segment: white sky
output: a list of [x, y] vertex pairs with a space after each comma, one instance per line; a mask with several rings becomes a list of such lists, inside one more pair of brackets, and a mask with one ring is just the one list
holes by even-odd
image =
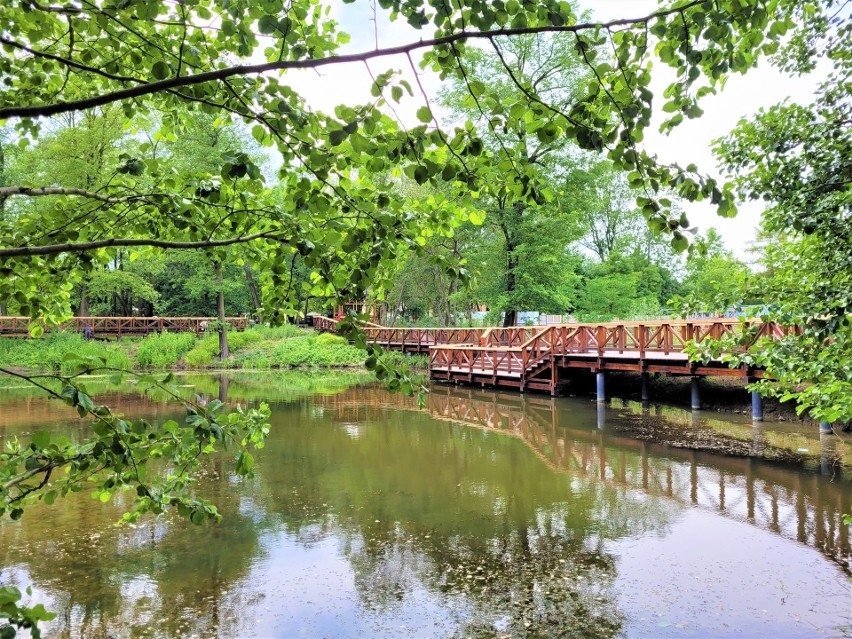
[[[665, 162], [676, 162], [683, 166], [694, 162], [703, 173], [716, 174], [715, 160], [710, 149], [711, 141], [728, 133], [741, 118], [787, 98], [804, 103], [810, 102], [818, 84], [827, 74], [827, 69], [805, 77], [786, 77], [764, 62], [745, 76], [736, 75], [729, 77], [724, 90], [717, 95], [704, 98], [701, 103], [705, 113], [700, 119], [682, 123], [670, 137], [658, 134], [659, 116], [646, 133], [645, 148]], [[327, 67], [319, 71], [299, 71], [288, 74], [288, 79], [313, 107], [330, 113], [338, 103], [355, 104], [370, 102], [370, 77], [363, 63]], [[390, 23], [380, 8], [377, 34], [370, 0], [357, 0], [353, 4], [333, 3], [332, 15], [352, 38], [345, 52], [358, 52], [375, 49], [377, 35], [380, 48], [406, 43], [428, 36], [427, 32], [415, 31], [402, 21]], [[691, 224], [703, 231], [712, 225], [720, 232], [728, 247], [741, 257], [751, 259], [745, 251], [754, 238], [762, 206], [757, 203], [740, 203], [738, 217], [731, 219], [718, 218], [708, 203], [688, 203], [685, 208]], [[638, 17], [652, 12], [658, 5], [652, 0], [579, 0], [580, 7], [593, 11], [593, 18], [601, 21], [622, 17]], [[400, 69], [412, 85], [416, 95], [394, 106], [399, 117], [408, 125], [418, 124], [414, 113], [423, 103], [407, 59], [403, 56], [376, 59], [370, 62], [370, 68], [375, 75], [391, 69]], [[436, 97], [440, 82], [434, 74], [421, 71], [421, 81], [440, 120]], [[661, 91], [672, 76], [661, 77], [652, 85], [658, 106], [662, 105]], [[658, 63], [657, 71], [669, 71]], [[420, 55], [414, 55], [415, 64], [419, 63]]]

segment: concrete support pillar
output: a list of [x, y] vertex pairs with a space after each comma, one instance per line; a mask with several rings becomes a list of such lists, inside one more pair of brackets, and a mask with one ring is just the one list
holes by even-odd
[[820, 422], [819, 425], [819, 430], [820, 434], [825, 434], [832, 433], [832, 427], [831, 423], [827, 422]]
[[763, 421], [764, 417], [763, 408], [763, 404], [761, 395], [757, 392], [751, 392], [752, 408], [752, 420], [758, 422]]
[[697, 376], [693, 376], [691, 379], [691, 406], [692, 410], [700, 410], [701, 406], [700, 396], [699, 379], [701, 379]]
[[603, 430], [605, 427], [605, 417], [606, 405], [602, 402], [597, 403], [597, 419], [596, 423], [598, 429]]
[[605, 387], [605, 373], [600, 371], [596, 373], [597, 403], [606, 402]]
[[641, 374], [641, 401], [644, 403], [650, 401], [649, 375], [646, 371]]

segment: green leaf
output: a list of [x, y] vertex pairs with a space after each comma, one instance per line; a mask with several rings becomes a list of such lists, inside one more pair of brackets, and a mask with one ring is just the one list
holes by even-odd
[[171, 71], [168, 65], [162, 60], [159, 60], [153, 64], [151, 68], [151, 73], [153, 77], [157, 80], [164, 80], [169, 76]]
[[49, 432], [43, 430], [35, 433], [32, 438], [32, 442], [37, 448], [42, 449], [49, 445], [51, 437]]
[[261, 17], [258, 23], [258, 28], [261, 34], [272, 34], [278, 29], [279, 21], [277, 17], [273, 15], [266, 14]]
[[685, 251], [689, 247], [689, 243], [687, 238], [681, 234], [675, 233], [672, 238], [671, 243], [672, 248], [677, 252], [681, 252]]
[[420, 122], [427, 123], [431, 122], [433, 118], [431, 110], [427, 106], [423, 106], [418, 109], [416, 113], [417, 118]]

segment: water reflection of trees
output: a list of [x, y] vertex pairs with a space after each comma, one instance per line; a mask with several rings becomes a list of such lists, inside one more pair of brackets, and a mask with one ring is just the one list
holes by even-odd
[[[59, 614], [46, 636], [87, 638], [127, 636], [161, 637], [227, 635], [235, 636], [245, 604], [240, 593], [231, 594], [236, 583], [246, 578], [259, 551], [259, 536], [267, 525], [256, 513], [245, 511], [227, 479], [226, 464], [219, 458], [209, 467], [210, 481], [204, 481], [201, 489], [218, 503], [225, 519], [220, 527], [194, 527], [181, 518], [161, 517], [130, 528], [113, 526], [123, 509], [120, 502], [108, 507], [83, 495], [57, 502], [51, 507], [31, 510], [21, 522], [0, 525], [0, 566], [6, 566], [5, 581], [12, 572], [21, 586], [36, 584], [40, 601]], [[223, 480], [214, 480], [224, 472]]]
[[603, 551], [603, 540], [665, 529], [670, 516], [664, 502], [638, 499], [625, 487], [556, 474], [540, 463], [521, 440], [450, 423], [436, 423], [428, 415], [384, 410], [344, 399], [341, 410], [323, 412], [334, 421], [315, 421], [312, 408], [332, 408], [333, 400], [306, 403], [277, 414], [272, 428], [286, 430], [286, 435], [271, 442], [261, 461], [267, 508], [276, 511], [294, 534], [321, 526], [333, 526], [346, 541], [344, 545], [365, 607], [380, 610], [402, 605], [418, 583], [454, 602], [452, 609], [466, 611], [460, 618], [462, 636], [512, 635], [551, 636], [568, 633], [604, 638], [618, 634], [622, 621], [609, 587], [615, 576], [615, 560]]
[[[624, 621], [615, 601], [615, 559], [605, 551], [607, 540], [653, 532], [663, 533], [682, 503], [703, 506], [820, 547], [829, 557], [848, 561], [848, 529], [834, 519], [849, 505], [849, 492], [823, 478], [779, 466], [660, 447], [594, 429], [595, 410], [570, 403], [572, 412], [558, 411], [550, 400], [472, 392], [437, 392], [430, 394], [426, 411], [416, 411], [413, 402], [378, 389], [358, 387], [332, 396], [305, 398], [276, 406], [272, 438], [258, 459], [258, 479], [238, 489], [227, 476], [227, 459], [214, 460], [201, 489], [219, 505], [225, 517], [222, 527], [198, 528], [162, 517], [131, 530], [113, 528], [122, 504], [113, 509], [83, 498], [26, 514], [26, 526], [0, 525], [0, 565], [18, 572], [20, 584], [37, 583], [61, 614], [54, 637], [238, 635], [245, 608], [257, 604], [248, 585], [252, 565], [264, 551], [260, 536], [283, 529], [309, 547], [333, 534], [351, 565], [364, 610], [380, 614], [417, 604], [414, 593], [425, 590], [437, 597], [457, 636], [568, 636], [609, 637], [619, 634]], [[229, 378], [201, 390], [231, 401], [257, 396]]]

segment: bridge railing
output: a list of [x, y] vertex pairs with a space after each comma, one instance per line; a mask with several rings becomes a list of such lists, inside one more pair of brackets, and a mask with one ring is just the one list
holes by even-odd
[[[212, 317], [126, 317], [90, 316], [72, 318], [56, 327], [60, 330], [82, 333], [87, 326], [91, 328], [95, 336], [106, 335], [119, 337], [145, 335], [153, 333], [172, 332], [188, 332], [203, 333], [218, 318]], [[29, 325], [32, 319], [25, 317], [0, 317], [0, 336], [21, 337], [29, 337]], [[224, 319], [233, 330], [244, 330], [248, 325], [249, 320], [244, 317], [229, 317]], [[51, 331], [50, 326], [45, 331]]]
[[522, 376], [524, 372], [524, 351], [520, 348], [507, 348], [485, 347], [465, 344], [430, 348], [430, 370], [445, 370], [460, 373], [466, 372], [470, 373], [517, 376]]
[[[537, 360], [550, 354], [559, 355], [584, 354], [603, 356], [609, 354], [629, 354], [639, 359], [656, 354], [668, 355], [682, 352], [687, 342], [721, 338], [741, 330], [744, 322], [730, 318], [697, 319], [636, 322], [583, 323], [548, 326], [471, 328], [405, 328], [365, 326], [363, 330], [369, 341], [386, 347], [407, 350], [440, 349], [465, 345], [471, 359], [478, 348], [487, 354], [491, 349], [521, 349], [524, 353], [523, 360], [524, 368], [535, 366]], [[763, 323], [758, 320], [748, 320], [745, 326], [760, 326], [752, 342], [762, 337], [779, 338], [796, 331], [773, 322]], [[319, 330], [336, 331], [336, 320], [314, 315], [314, 326]], [[459, 364], [461, 355], [454, 351], [446, 354], [445, 360]]]

